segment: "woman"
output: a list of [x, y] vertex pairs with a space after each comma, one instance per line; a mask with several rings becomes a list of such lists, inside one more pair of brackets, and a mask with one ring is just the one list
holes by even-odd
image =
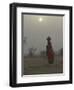
[[47, 39], [48, 44], [47, 45], [47, 51], [48, 61], [51, 65], [54, 61], [54, 53], [50, 39], [51, 41], [51, 39], [49, 36]]

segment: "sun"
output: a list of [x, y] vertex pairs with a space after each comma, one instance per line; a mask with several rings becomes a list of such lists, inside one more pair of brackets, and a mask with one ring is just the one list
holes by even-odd
[[40, 17], [38, 20], [40, 22], [44, 21], [42, 20], [44, 19]]

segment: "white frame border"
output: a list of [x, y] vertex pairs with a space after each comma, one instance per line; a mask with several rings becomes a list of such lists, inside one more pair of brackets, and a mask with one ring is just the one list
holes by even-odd
[[[48, 9], [34, 8], [18, 7], [17, 10], [17, 83], [24, 83], [39, 82], [45, 82], [58, 81], [62, 81], [69, 80], [69, 10], [62, 10], [56, 9], [58, 10], [52, 9]], [[46, 75], [48, 74], [40, 75], [26, 75], [25, 77], [23, 76], [22, 78], [21, 73], [21, 64], [22, 66], [21, 61], [22, 56], [21, 53], [21, 48], [22, 50], [21, 45], [21, 39], [22, 41], [21, 36], [22, 35], [21, 32], [22, 34], [21, 29], [21, 15], [22, 11], [24, 14], [25, 12], [28, 13], [41, 13], [48, 14], [46, 13], [51, 14], [51, 13], [54, 14], [64, 14], [65, 16], [64, 15], [64, 20], [63, 24], [64, 22], [63, 26], [64, 24], [63, 31], [63, 44], [64, 50], [65, 50], [63, 55], [65, 55], [63, 57], [65, 61], [64, 62], [64, 73], [62, 74], [50, 74]]]

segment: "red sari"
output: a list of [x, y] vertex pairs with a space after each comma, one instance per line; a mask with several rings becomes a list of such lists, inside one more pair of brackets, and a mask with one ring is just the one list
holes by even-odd
[[54, 53], [52, 49], [49, 49], [48, 52], [48, 61], [49, 63], [53, 63], [54, 59]]
[[48, 59], [50, 60], [54, 59], [54, 54], [52, 50], [49, 50], [48, 53]]

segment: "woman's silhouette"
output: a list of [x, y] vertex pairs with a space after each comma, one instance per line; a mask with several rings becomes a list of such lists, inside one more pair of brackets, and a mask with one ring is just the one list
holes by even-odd
[[54, 53], [51, 42], [51, 38], [49, 36], [47, 39], [47, 44], [46, 49], [47, 53], [48, 61], [50, 64], [53, 64], [54, 60]]

